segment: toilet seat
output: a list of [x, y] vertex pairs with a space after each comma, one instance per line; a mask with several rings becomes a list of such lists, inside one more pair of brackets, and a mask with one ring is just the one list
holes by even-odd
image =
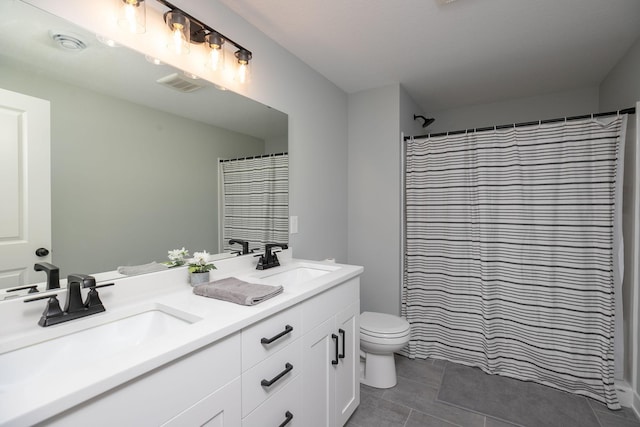
[[370, 340], [388, 340], [401, 339], [411, 334], [409, 330], [402, 333], [392, 334], [374, 333], [376, 332], [365, 331], [361, 330], [360, 333], [361, 339]]
[[403, 338], [410, 334], [410, 325], [406, 320], [399, 317], [383, 313], [363, 312], [360, 317], [360, 332], [361, 338], [386, 339], [392, 339]]

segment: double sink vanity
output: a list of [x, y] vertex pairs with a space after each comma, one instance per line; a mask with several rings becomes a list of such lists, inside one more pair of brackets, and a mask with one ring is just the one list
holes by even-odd
[[[37, 326], [47, 300], [25, 304], [20, 298], [0, 302], [0, 419], [0, 426], [58, 425], [215, 426], [343, 426], [359, 403], [359, 278], [363, 267], [293, 259], [289, 249], [279, 253], [281, 266], [265, 270], [255, 270], [256, 259], [250, 255], [215, 261], [217, 269], [211, 272], [211, 280], [233, 277], [252, 283], [284, 286], [283, 293], [254, 306], [245, 306], [193, 294], [186, 267], [115, 280], [115, 285], [99, 290], [105, 312], [48, 327]], [[60, 296], [65, 289], [55, 289]]]

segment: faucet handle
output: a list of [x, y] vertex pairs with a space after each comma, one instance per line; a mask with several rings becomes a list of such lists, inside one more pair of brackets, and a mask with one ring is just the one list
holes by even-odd
[[26, 285], [13, 288], [8, 288], [5, 290], [7, 293], [12, 292], [14, 292], [22, 290], [29, 289], [28, 294], [34, 293], [38, 293], [39, 292], [36, 284], [29, 284], [31, 285]]
[[91, 286], [86, 298], [84, 305], [87, 309], [98, 309], [98, 307], [102, 307], [102, 311], [104, 311], [104, 307], [102, 302], [96, 289], [96, 288], [100, 288], [114, 285], [114, 283], [109, 283], [105, 284]]
[[57, 318], [62, 317], [64, 313], [61, 308], [59, 302], [57, 298], [57, 294], [51, 294], [23, 300], [25, 303], [29, 302], [36, 301], [49, 298], [47, 304], [38, 323], [41, 326], [48, 326], [53, 323], [49, 322], [53, 318]]

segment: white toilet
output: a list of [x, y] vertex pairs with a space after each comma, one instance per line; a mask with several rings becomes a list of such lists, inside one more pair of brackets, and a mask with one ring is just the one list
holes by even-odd
[[396, 375], [394, 353], [403, 348], [408, 342], [410, 338], [410, 325], [406, 320], [394, 315], [372, 312], [363, 312], [360, 317], [360, 382], [366, 385], [377, 388], [390, 388], [396, 385]]

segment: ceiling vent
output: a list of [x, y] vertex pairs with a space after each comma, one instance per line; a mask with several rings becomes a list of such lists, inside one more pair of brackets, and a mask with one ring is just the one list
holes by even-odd
[[61, 48], [70, 51], [79, 51], [83, 50], [88, 46], [80, 38], [74, 35], [54, 30], [50, 30], [50, 35], [51, 39]]
[[174, 73], [164, 77], [157, 80], [157, 83], [178, 91], [185, 93], [193, 92], [203, 88], [204, 86], [196, 82], [196, 80], [187, 77], [178, 73]]

